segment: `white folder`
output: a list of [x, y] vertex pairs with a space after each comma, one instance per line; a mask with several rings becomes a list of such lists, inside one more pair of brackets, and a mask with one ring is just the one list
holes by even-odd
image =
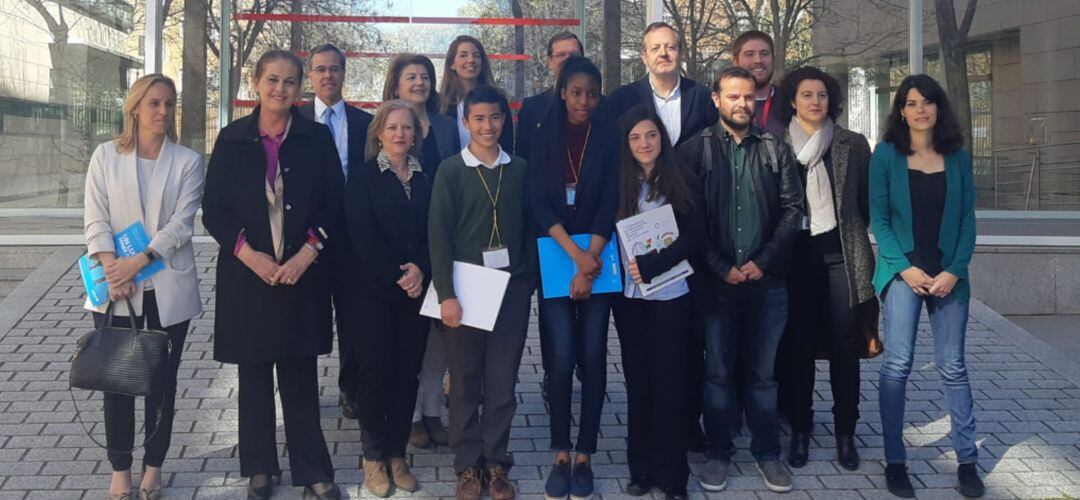
[[[462, 324], [489, 332], [493, 330], [498, 317], [511, 273], [465, 262], [455, 261], [453, 265], [454, 289], [463, 311]], [[420, 312], [422, 316], [441, 319], [441, 307], [433, 282], [427, 290]]]

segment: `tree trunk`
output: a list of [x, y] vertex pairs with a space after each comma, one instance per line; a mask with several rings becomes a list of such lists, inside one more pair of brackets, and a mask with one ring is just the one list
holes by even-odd
[[[525, 75], [525, 61], [518, 60], [514, 64], [514, 85], [513, 83], [514, 95], [513, 100], [520, 100], [524, 98]], [[524, 28], [521, 26], [514, 26], [514, 54], [525, 54], [525, 39]], [[519, 18], [524, 17], [520, 0], [511, 0], [512, 17]]]
[[[290, 50], [295, 52], [296, 51], [304, 50], [303, 41], [303, 27], [304, 23], [294, 22], [290, 24]], [[302, 14], [303, 10], [303, 0], [291, 0], [291, 14]]]
[[953, 0], [936, 0], [936, 16], [945, 81], [945, 88], [963, 135], [965, 147], [972, 148], [970, 93], [968, 83], [966, 53], [965, 47], [968, 33], [975, 9], [976, 0], [969, 0], [965, 13], [965, 17], [961, 25], [957, 25]]
[[602, 51], [602, 74], [604, 82], [604, 94], [609, 95], [621, 85], [621, 40], [622, 36], [621, 25], [621, 0], [603, 0], [603, 17], [604, 21]]
[[207, 98], [207, 45], [206, 41], [207, 7], [206, 0], [185, 0], [184, 8], [182, 85], [183, 84], [180, 139], [181, 143], [199, 153], [205, 153], [206, 114]]

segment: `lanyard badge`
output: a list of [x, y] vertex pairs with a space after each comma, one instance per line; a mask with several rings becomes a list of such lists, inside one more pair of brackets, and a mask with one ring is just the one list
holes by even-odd
[[504, 269], [510, 267], [510, 259], [508, 249], [502, 244], [501, 235], [499, 231], [497, 206], [501, 191], [501, 184], [503, 176], [504, 166], [499, 164], [499, 175], [497, 187], [494, 193], [492, 193], [483, 175], [480, 171], [480, 166], [476, 166], [476, 171], [492, 206], [492, 230], [489, 238], [489, 242], [486, 250], [482, 252], [483, 264], [486, 267], [496, 269]]

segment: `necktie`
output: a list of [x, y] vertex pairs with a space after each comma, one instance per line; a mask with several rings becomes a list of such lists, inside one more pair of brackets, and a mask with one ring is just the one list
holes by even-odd
[[328, 106], [323, 113], [324, 117], [324, 123], [330, 130], [331, 135], [336, 144], [336, 132], [335, 127], [333, 121], [334, 114], [334, 109]]

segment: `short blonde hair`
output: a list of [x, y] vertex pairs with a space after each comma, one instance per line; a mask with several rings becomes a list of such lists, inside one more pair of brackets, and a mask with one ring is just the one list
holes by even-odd
[[399, 99], [384, 101], [379, 107], [368, 129], [365, 151], [365, 161], [376, 157], [381, 150], [378, 137], [388, 120], [389, 115], [393, 112], [402, 109], [408, 110], [413, 120], [415, 134], [413, 143], [408, 153], [420, 161], [420, 149], [418, 142], [422, 140], [421, 133], [421, 124], [418, 115], [408, 103]]
[[[154, 84], [161, 83], [165, 85], [171, 90], [174, 100], [178, 94], [173, 79], [161, 74], [155, 73], [142, 76], [133, 83], [123, 103], [123, 127], [121, 132], [115, 139], [115, 145], [118, 152], [125, 154], [134, 151], [138, 133], [138, 121], [136, 116], [136, 110], [148, 91]], [[178, 138], [174, 119], [166, 125], [166, 135], [171, 141], [176, 142]]]

